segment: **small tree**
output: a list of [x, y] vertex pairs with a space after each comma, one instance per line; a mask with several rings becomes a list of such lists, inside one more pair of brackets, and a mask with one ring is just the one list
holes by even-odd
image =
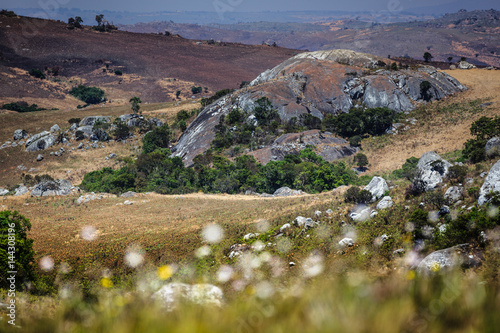
[[368, 160], [366, 155], [362, 153], [360, 153], [354, 156], [354, 161], [360, 169], [364, 169], [368, 164]]
[[426, 52], [425, 52], [423, 56], [423, 57], [425, 61], [426, 62], [428, 62], [434, 57], [430, 54], [432, 53]]
[[103, 14], [98, 14], [100, 15], [96, 15], [95, 19], [98, 25], [99, 28], [103, 23], [104, 14], [103, 16]]
[[181, 92], [179, 89], [177, 92], [176, 90], [176, 98], [179, 99]]
[[74, 27], [76, 28], [80, 28], [81, 30], [82, 26], [83, 20], [80, 16], [76, 16], [74, 20]]
[[31, 224], [29, 220], [16, 211], [2, 211], [0, 214], [0, 269], [2, 273], [0, 280], [0, 288], [10, 289], [11, 281], [7, 280], [9, 276], [8, 271], [16, 271], [15, 288], [19, 290], [22, 289], [23, 284], [30, 281], [34, 281], [36, 277], [33, 265], [35, 252], [32, 248], [33, 240], [27, 237], [27, 233], [31, 228]]
[[136, 114], [139, 113], [140, 107], [140, 103], [142, 103], [141, 99], [138, 97], [135, 96], [128, 101], [131, 103], [131, 107], [132, 111]]

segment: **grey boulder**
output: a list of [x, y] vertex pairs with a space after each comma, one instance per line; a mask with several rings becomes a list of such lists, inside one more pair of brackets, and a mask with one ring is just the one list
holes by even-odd
[[56, 132], [61, 130], [59, 126], [56, 124], [54, 125], [50, 128], [50, 131], [51, 133]]
[[97, 122], [109, 123], [110, 121], [110, 117], [106, 116], [88, 116], [81, 120], [79, 124], [79, 127], [86, 126], [92, 126]]
[[453, 247], [433, 252], [424, 258], [417, 266], [417, 272], [424, 275], [430, 275], [439, 272], [445, 272], [455, 268], [462, 267], [467, 268], [480, 266], [481, 262], [478, 256], [470, 251], [468, 244], [462, 244]]
[[481, 188], [479, 193], [478, 204], [482, 205], [486, 204], [490, 200], [489, 195], [495, 192], [498, 193], [500, 192], [500, 160], [493, 165], [486, 177], [484, 182]]
[[391, 197], [389, 196], [384, 196], [381, 201], [377, 204], [376, 208], [377, 210], [386, 209], [392, 207], [394, 203]]
[[442, 183], [445, 176], [447, 175], [449, 167], [452, 165], [447, 161], [441, 158], [438, 154], [433, 151], [431, 151], [422, 155], [417, 165], [417, 174], [416, 179], [422, 181], [425, 187], [425, 191], [429, 191], [435, 189], [438, 185]]
[[302, 195], [306, 194], [306, 193], [300, 190], [295, 190], [291, 189], [288, 187], [281, 187], [274, 192], [273, 196], [284, 197], [291, 196], [295, 196]]
[[38, 161], [42, 161], [44, 159], [43, 155], [39, 154], [36, 159]]
[[0, 188], [0, 196], [3, 196], [9, 193], [9, 190], [2, 188]]
[[461, 199], [461, 198], [463, 194], [464, 188], [459, 186], [453, 186], [449, 188], [448, 188], [444, 195], [444, 198], [452, 201], [455, 202]]
[[50, 147], [55, 143], [56, 139], [53, 135], [46, 131], [43, 131], [43, 132], [36, 134], [27, 140], [26, 145], [26, 151], [33, 151], [31, 152], [43, 150]]
[[500, 137], [495, 137], [493, 138], [492, 138], [486, 143], [485, 147], [485, 151], [488, 156], [491, 157], [498, 155], [500, 155]]
[[21, 140], [27, 137], [27, 133], [26, 131], [21, 129], [17, 129], [16, 131], [15, 129], [13, 136], [13, 140]]
[[26, 186], [22, 185], [21, 185], [15, 189], [15, 191], [14, 195], [16, 196], [20, 196], [25, 194], [29, 192], [29, 190]]
[[373, 177], [369, 184], [363, 189], [369, 191], [372, 195], [372, 202], [373, 202], [382, 197], [383, 197], [385, 192], [390, 190], [386, 182], [383, 178], [379, 177]]
[[51, 180], [41, 182], [37, 184], [31, 192], [31, 196], [62, 196], [69, 195], [73, 187], [69, 181], [62, 179], [53, 181]]

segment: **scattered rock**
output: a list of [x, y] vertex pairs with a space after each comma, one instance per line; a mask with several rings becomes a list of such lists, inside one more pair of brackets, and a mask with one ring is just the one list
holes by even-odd
[[122, 204], [127, 205], [132, 205], [135, 203], [132, 201], [127, 200]]
[[289, 262], [289, 267], [291, 267], [296, 266], [295, 262]]
[[369, 184], [363, 189], [369, 191], [372, 195], [372, 202], [373, 202], [382, 197], [383, 197], [385, 192], [389, 191], [389, 188], [386, 182], [383, 178], [379, 177], [373, 177]]
[[393, 250], [393, 255], [398, 255], [400, 256], [404, 254], [405, 253], [405, 249], [401, 248], [399, 249], [398, 249], [394, 251]]
[[363, 222], [369, 219], [372, 212], [370, 208], [370, 207], [363, 205], [359, 205], [354, 211], [350, 213], [349, 217], [354, 221], [359, 222]]
[[112, 159], [117, 157], [118, 156], [114, 153], [110, 153], [108, 156], [109, 159]]
[[221, 307], [224, 303], [224, 298], [222, 290], [218, 287], [208, 284], [200, 284], [190, 285], [182, 283], [169, 283], [153, 294], [152, 297], [163, 305], [167, 311], [172, 311], [180, 304], [187, 302], [193, 303], [199, 305], [212, 306]]
[[61, 130], [59, 126], [56, 124], [54, 125], [50, 128], [50, 132], [52, 133], [57, 132]]
[[0, 188], [0, 196], [4, 196], [8, 194], [9, 192], [9, 190], [2, 188]]
[[120, 195], [120, 197], [128, 198], [133, 197], [134, 197], [138, 194], [137, 193], [132, 191], [127, 191], [129, 192], [126, 192]]
[[306, 225], [307, 219], [307, 218], [300, 216], [299, 216], [291, 223], [294, 225], [302, 228], [303, 227]]
[[72, 131], [76, 131], [78, 127], [79, 126], [75, 123], [73, 123], [70, 127], [70, 129], [68, 130]]
[[486, 144], [485, 147], [485, 151], [488, 156], [488, 157], [492, 157], [500, 155], [500, 137], [493, 137], [495, 138], [491, 138]]
[[15, 191], [14, 195], [16, 196], [20, 196], [25, 194], [29, 192], [29, 190], [26, 186], [22, 185], [18, 186], [15, 190]]
[[296, 196], [302, 195], [306, 194], [306, 193], [300, 190], [293, 190], [288, 187], [282, 187], [280, 188], [274, 192], [273, 196], [281, 197]]
[[248, 234], [247, 234], [242, 238], [246, 241], [250, 240], [251, 239], [255, 238], [259, 236], [259, 233], [250, 233]]
[[25, 171], [27, 170], [27, 166], [26, 168], [23, 164], [19, 165], [18, 165], [16, 169], [20, 171]]
[[46, 131], [42, 132], [34, 135], [28, 139], [25, 146], [26, 146], [26, 151], [38, 151], [43, 150], [50, 147], [55, 143], [56, 139], [53, 135]]
[[329, 215], [333, 214], [333, 210], [332, 209], [328, 209], [325, 213]]
[[344, 238], [338, 243], [340, 247], [344, 248], [345, 247], [352, 247], [354, 244], [354, 242], [352, 238]]
[[232, 259], [236, 257], [241, 255], [244, 252], [251, 250], [251, 246], [244, 244], [235, 244], [231, 246], [229, 250], [229, 256], [228, 254], [229, 259]]
[[13, 136], [13, 140], [18, 141], [16, 140], [21, 140], [27, 137], [28, 135], [26, 131], [21, 129], [17, 129], [16, 131], [15, 129]]
[[392, 200], [393, 199], [389, 196], [384, 196], [381, 201], [377, 204], [376, 209], [379, 210], [386, 209], [392, 207], [394, 203]]
[[481, 259], [471, 251], [468, 244], [462, 244], [453, 247], [433, 252], [423, 259], [417, 266], [417, 271], [421, 274], [428, 275], [439, 272], [447, 271], [460, 266], [464, 268], [476, 267], [481, 265]]
[[84, 144], [82, 143], [80, 143], [77, 147], [77, 149], [83, 149], [84, 148]]
[[280, 227], [279, 232], [282, 233], [291, 228], [291, 225], [288, 223], [284, 224], [284, 225]]
[[479, 193], [478, 204], [483, 205], [487, 203], [490, 200], [489, 195], [494, 192], [499, 193], [500, 191], [500, 159], [493, 166], [490, 170], [485, 179], [484, 183], [481, 188]]
[[417, 173], [416, 180], [422, 181], [424, 188], [425, 186], [425, 191], [429, 191], [435, 189], [438, 185], [442, 183], [444, 178], [448, 174], [448, 169], [451, 165], [449, 162], [441, 158], [437, 153], [431, 151], [422, 155], [417, 165]]
[[460, 61], [458, 65], [458, 69], [460, 69], [465, 70], [478, 68], [476, 66], [466, 61]]
[[462, 197], [464, 189], [463, 187], [459, 186], [451, 186], [453, 187], [449, 187], [444, 195], [444, 198], [450, 200], [454, 202], [458, 201]]
[[80, 121], [79, 126], [80, 127], [84, 126], [88, 126], [92, 127], [97, 121], [104, 123], [109, 123], [110, 121], [110, 117], [106, 116], [89, 116]]
[[61, 179], [53, 181], [49, 180], [47, 181], [43, 181], [37, 184], [31, 192], [31, 196], [65, 196], [70, 194], [73, 187], [71, 183], [68, 180]]
[[316, 217], [320, 217], [322, 214], [322, 212], [318, 210], [319, 211], [315, 211], [314, 216]]
[[36, 159], [38, 161], [42, 161], [44, 159], [43, 155], [39, 154]]

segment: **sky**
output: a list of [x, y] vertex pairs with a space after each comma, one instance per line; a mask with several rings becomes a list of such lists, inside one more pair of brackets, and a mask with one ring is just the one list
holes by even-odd
[[[75, 8], [93, 10], [102, 10], [144, 12], [173, 11], [209, 11], [216, 12], [221, 11], [252, 12], [270, 11], [321, 10], [344, 11], [371, 11], [375, 10], [388, 11], [397, 11], [408, 10], [412, 8], [449, 4], [451, 13], [458, 11], [456, 4], [457, 0], [305, 0], [183, 0], [179, 1], [165, 0], [39, 0], [1, 0], [0, 7], [5, 9], [24, 8], [56, 9], [61, 8]], [[460, 3], [473, 3], [478, 9], [499, 8], [498, 0], [476, 0], [472, 2], [468, 0], [459, 0]]]

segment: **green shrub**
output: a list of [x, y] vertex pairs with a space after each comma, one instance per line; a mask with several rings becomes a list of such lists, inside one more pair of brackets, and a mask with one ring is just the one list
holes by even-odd
[[475, 139], [471, 139], [466, 142], [464, 146], [463, 155], [464, 157], [469, 159], [473, 163], [477, 163], [486, 159], [485, 146], [488, 140], [492, 138], [500, 135], [500, 116], [493, 117], [495, 118], [482, 117], [471, 125], [470, 129], [471, 135], [475, 136]]
[[405, 178], [409, 180], [413, 180], [415, 178], [417, 170], [417, 166], [419, 159], [415, 157], [410, 157], [410, 158], [406, 160], [401, 169], [394, 170], [392, 174], [394, 177], [399, 178]]
[[118, 69], [114, 71], [114, 74], [118, 76], [122, 76], [123, 75], [123, 71]]
[[79, 124], [81, 122], [81, 118], [70, 118], [68, 121], [69, 124]]
[[70, 94], [88, 104], [97, 104], [105, 101], [105, 95], [104, 91], [96, 87], [87, 87], [83, 85], [78, 85], [80, 86], [74, 87], [70, 90]]
[[366, 190], [362, 190], [358, 187], [351, 187], [345, 192], [344, 197], [345, 202], [349, 203], [364, 204], [371, 202], [372, 198], [372, 194], [368, 191]]
[[218, 91], [214, 94], [214, 95], [208, 98], [202, 98], [201, 100], [201, 104], [202, 106], [206, 106], [211, 104], [222, 97], [231, 93], [235, 90], [232, 89], [226, 89]]
[[150, 132], [145, 135], [143, 139], [143, 154], [151, 153], [152, 152], [159, 148], [169, 148], [169, 145], [172, 139], [172, 133], [167, 123], [163, 125], [155, 128]]
[[352, 108], [348, 113], [342, 113], [336, 116], [329, 115], [323, 119], [323, 126], [326, 130], [335, 132], [344, 137], [361, 136], [367, 134], [375, 136], [384, 134], [391, 126], [396, 116], [395, 112], [387, 108], [373, 108], [364, 110], [356, 108]]
[[42, 80], [46, 78], [45, 74], [40, 70], [38, 69], [31, 69], [28, 74], [36, 78], [42, 79]]
[[451, 180], [452, 180], [452, 183], [463, 183], [467, 174], [468, 170], [469, 169], [465, 166], [455, 165], [452, 166], [448, 168], [448, 173], [447, 177]]
[[196, 95], [197, 94], [201, 93], [203, 90], [203, 88], [198, 86], [192, 86], [191, 89], [192, 93]]
[[36, 279], [35, 268], [33, 267], [34, 259], [33, 240], [27, 237], [27, 233], [31, 228], [31, 224], [29, 220], [15, 211], [2, 211], [0, 214], [0, 269], [2, 273], [0, 279], [0, 288], [10, 290], [11, 282], [6, 279], [10, 276], [7, 272], [12, 271], [16, 271], [15, 290], [21, 290], [26, 289], [26, 283]]
[[350, 137], [349, 140], [349, 144], [354, 147], [359, 147], [361, 146], [361, 142], [362, 140], [361, 136], [357, 135], [356, 136]]
[[19, 101], [17, 102], [10, 103], [2, 105], [2, 109], [3, 109], [20, 112], [29, 112], [40, 111], [47, 110], [44, 108], [39, 108], [36, 104], [28, 105], [28, 103], [23, 101]]
[[123, 140], [127, 139], [130, 135], [130, 128], [126, 123], [122, 121], [118, 118], [114, 121], [114, 123], [116, 127], [113, 133], [116, 140]]

